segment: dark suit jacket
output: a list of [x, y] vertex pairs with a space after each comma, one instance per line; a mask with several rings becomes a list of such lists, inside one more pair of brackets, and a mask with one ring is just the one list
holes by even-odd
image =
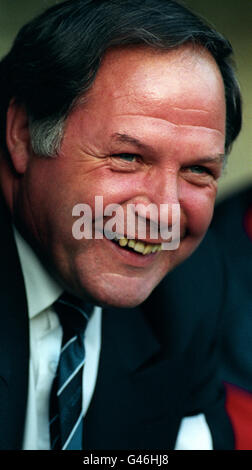
[[233, 423], [235, 433], [236, 449], [245, 450], [252, 450], [252, 288], [251, 284], [252, 278], [252, 184], [228, 197], [217, 206], [212, 226], [225, 259], [227, 271], [227, 284], [224, 314], [224, 322], [221, 341], [221, 375], [226, 384], [228, 398], [227, 403], [227, 409]]
[[[194, 255], [165, 279], [141, 307], [132, 309], [106, 309], [103, 316], [102, 349], [96, 388], [85, 421], [84, 449], [173, 449], [181, 419], [189, 414], [205, 413], [211, 431], [216, 449], [230, 449], [233, 445], [233, 433], [224, 409], [224, 391], [217, 376], [218, 352], [217, 342], [221, 321], [223, 277], [215, 247], [209, 234], [209, 240], [204, 242]], [[1, 236], [0, 297], [1, 301], [0, 358], [0, 449], [20, 449], [22, 445], [27, 396], [29, 345], [29, 333], [24, 283], [8, 216], [1, 210]]]
[[248, 217], [252, 219], [252, 185], [234, 194], [223, 201], [217, 206], [212, 224], [212, 229], [217, 233], [217, 240], [224, 256], [227, 272], [227, 285], [225, 307], [225, 322], [222, 337], [222, 373], [223, 379], [252, 393], [252, 230], [247, 227], [248, 223]]

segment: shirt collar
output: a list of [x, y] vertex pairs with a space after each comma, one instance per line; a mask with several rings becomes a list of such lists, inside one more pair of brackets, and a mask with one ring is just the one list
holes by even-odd
[[29, 318], [32, 318], [53, 304], [63, 292], [63, 288], [55, 281], [44, 267], [39, 259], [30, 246], [19, 233], [15, 227], [13, 227], [15, 239], [22, 269], [26, 291], [28, 306], [28, 310]]

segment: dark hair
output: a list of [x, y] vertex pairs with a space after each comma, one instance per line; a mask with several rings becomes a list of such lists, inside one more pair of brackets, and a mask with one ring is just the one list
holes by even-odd
[[89, 89], [94, 80], [102, 58], [107, 49], [114, 46], [145, 44], [151, 47], [164, 50], [176, 47], [188, 42], [202, 45], [211, 53], [219, 67], [225, 86], [227, 113], [226, 138], [226, 151], [228, 152], [241, 127], [241, 100], [239, 88], [232, 64], [232, 47], [227, 40], [204, 21], [177, 1], [171, 0], [68, 0], [52, 7], [23, 27], [20, 31], [9, 54], [0, 62], [0, 137], [4, 146], [5, 140], [6, 115], [10, 99], [14, 98], [25, 105], [29, 116], [32, 142], [36, 152], [49, 155], [54, 153], [61, 140], [65, 120], [79, 97]]

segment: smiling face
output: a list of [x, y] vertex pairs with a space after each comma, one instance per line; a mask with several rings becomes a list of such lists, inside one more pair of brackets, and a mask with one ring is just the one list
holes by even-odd
[[[15, 183], [15, 208], [40, 251], [46, 254], [47, 259], [55, 274], [62, 283], [78, 295], [88, 294], [98, 303], [116, 306], [134, 306], [145, 300], [164, 275], [192, 253], [203, 237], [211, 220], [217, 187], [217, 180], [221, 173], [225, 139], [225, 107], [224, 88], [220, 73], [212, 57], [202, 49], [188, 45], [172, 51], [160, 52], [143, 47], [116, 49], [107, 52], [88, 97], [71, 114], [67, 120], [63, 142], [58, 156], [54, 158], [39, 158], [30, 152], [26, 169], [20, 181]], [[104, 207], [111, 203], [120, 204], [125, 212], [128, 204], [156, 204], [179, 203], [181, 210], [181, 230], [182, 238], [179, 249], [173, 251], [162, 251], [146, 256], [129, 251], [106, 239], [75, 240], [72, 235], [72, 208], [79, 203], [87, 203], [93, 210], [93, 223], [95, 222], [94, 203], [96, 195], [104, 197]]]

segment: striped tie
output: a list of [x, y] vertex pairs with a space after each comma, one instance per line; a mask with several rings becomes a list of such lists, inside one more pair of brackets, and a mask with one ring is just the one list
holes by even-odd
[[85, 362], [84, 335], [85, 329], [89, 318], [93, 310], [93, 306], [85, 304], [81, 301], [65, 293], [57, 301], [53, 306], [58, 315], [63, 329], [63, 335], [62, 344], [57, 372], [52, 387], [50, 399], [50, 427], [51, 449], [60, 450], [82, 450], [82, 432], [83, 422], [82, 391], [83, 369]]

